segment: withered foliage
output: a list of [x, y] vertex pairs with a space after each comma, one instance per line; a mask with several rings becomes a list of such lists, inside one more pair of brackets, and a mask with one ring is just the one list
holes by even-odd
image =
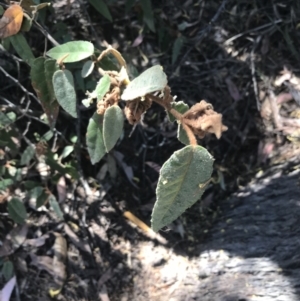
[[[173, 102], [173, 98], [170, 92], [170, 87], [167, 86], [164, 91], [164, 96], [162, 99], [157, 97], [151, 96], [149, 97], [164, 106], [167, 111], [170, 111], [183, 126], [184, 128], [188, 126], [192, 133], [200, 139], [204, 138], [207, 133], [215, 134], [218, 139], [221, 137], [222, 133], [228, 129], [222, 122], [222, 114], [215, 112], [212, 105], [203, 100], [196, 104], [191, 107], [188, 111], [183, 114], [176, 112], [172, 108], [171, 103]], [[190, 141], [194, 141], [193, 137], [190, 137], [190, 133], [187, 131]]]
[[190, 126], [191, 129], [196, 136], [200, 138], [204, 138], [207, 133], [211, 133], [215, 134], [218, 139], [221, 137], [222, 133], [227, 130], [226, 126], [222, 124], [222, 114], [215, 112], [212, 105], [203, 100], [198, 103], [192, 106], [187, 112], [183, 114], [183, 118], [182, 122], [183, 122]]
[[23, 11], [20, 5], [14, 4], [9, 7], [4, 13], [1, 19], [0, 20], [0, 38], [2, 39], [16, 34], [20, 31], [23, 19]]
[[103, 100], [98, 101], [97, 106], [97, 114], [102, 115], [103, 115], [108, 108], [114, 105], [117, 105], [120, 100], [120, 89], [118, 86], [114, 86], [113, 89], [104, 96]]
[[[129, 123], [133, 125], [139, 122], [142, 116], [151, 106], [154, 101], [162, 106], [174, 116], [187, 132], [191, 144], [197, 144], [195, 136], [201, 139], [205, 137], [206, 133], [215, 134], [218, 139], [220, 138], [223, 132], [227, 130], [227, 128], [222, 122], [222, 114], [215, 112], [212, 105], [203, 100], [191, 107], [188, 111], [182, 114], [171, 107], [174, 100], [169, 86], [166, 86], [163, 91], [158, 91], [132, 100], [126, 101], [126, 105], [124, 109], [124, 113]], [[121, 92], [126, 84], [121, 73], [113, 72], [105, 72], [110, 76], [111, 84], [110, 91], [106, 93], [103, 99], [98, 101], [97, 106], [97, 113], [103, 115], [109, 106], [117, 105], [121, 99]], [[160, 93], [159, 97], [156, 95]]]
[[124, 111], [126, 117], [128, 121], [131, 125], [133, 125], [140, 121], [142, 115], [150, 108], [152, 104], [152, 100], [148, 99], [150, 98], [146, 98], [142, 102], [140, 98], [137, 98], [137, 99], [130, 101], [127, 102]]

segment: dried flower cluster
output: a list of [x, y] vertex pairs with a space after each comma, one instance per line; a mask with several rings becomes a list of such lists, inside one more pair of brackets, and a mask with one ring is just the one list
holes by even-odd
[[102, 115], [105, 113], [106, 109], [113, 105], [117, 105], [120, 100], [120, 88], [117, 86], [115, 86], [111, 91], [106, 94], [102, 100], [98, 101], [97, 106], [97, 114]]
[[[215, 134], [218, 139], [221, 137], [222, 133], [228, 129], [222, 122], [222, 114], [215, 112], [212, 105], [203, 100], [196, 104], [191, 107], [188, 111], [183, 114], [181, 114], [173, 109], [171, 105], [173, 101], [173, 98], [170, 93], [170, 88], [167, 86], [164, 91], [164, 96], [162, 99], [149, 94], [149, 98], [164, 106], [166, 110], [171, 112], [176, 118], [184, 127], [187, 131], [187, 126], [194, 135], [201, 139], [204, 138], [207, 133], [211, 133]], [[194, 141], [193, 137], [189, 137], [191, 141]]]
[[127, 101], [126, 104], [126, 106], [124, 110], [125, 115], [128, 121], [131, 125], [133, 125], [140, 121], [142, 115], [150, 108], [152, 104], [152, 100], [148, 99], [150, 98], [145, 98], [145, 100], [141, 101], [140, 97], [136, 99], [131, 101]]
[[201, 139], [205, 137], [206, 133], [211, 133], [215, 134], [218, 139], [221, 137], [222, 132], [226, 131], [227, 127], [222, 124], [222, 115], [215, 112], [212, 105], [203, 100], [198, 103], [192, 106], [187, 112], [183, 114], [183, 118], [182, 122], [186, 123], [191, 129], [194, 134]]

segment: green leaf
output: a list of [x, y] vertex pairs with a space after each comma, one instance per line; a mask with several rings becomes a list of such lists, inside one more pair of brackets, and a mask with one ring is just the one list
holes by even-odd
[[79, 179], [78, 166], [76, 162], [74, 161], [70, 161], [72, 162], [67, 163], [65, 166], [66, 173], [70, 175], [73, 180], [77, 180]]
[[2, 39], [2, 45], [4, 49], [8, 52], [10, 51], [10, 45], [11, 45], [9, 37], [7, 38]]
[[[189, 139], [186, 133], [181, 124], [178, 124], [177, 137], [179, 141], [186, 145], [188, 145], [190, 144]], [[185, 103], [182, 101], [177, 101], [179, 102], [174, 102], [171, 104], [172, 108], [179, 112], [179, 113], [183, 114], [189, 110], [189, 106]], [[168, 117], [171, 122], [177, 121], [176, 120], [176, 118], [169, 112], [167, 112]]]
[[109, 76], [106, 73], [100, 80], [97, 85], [95, 89], [95, 92], [97, 96], [97, 100], [99, 101], [102, 100], [105, 95], [109, 90], [110, 88], [110, 84], [111, 84]]
[[6, 281], [8, 281], [13, 277], [14, 273], [14, 267], [12, 262], [10, 261], [5, 261], [2, 267], [1, 273], [2, 273]]
[[66, 63], [76, 62], [92, 56], [94, 52], [94, 47], [92, 43], [85, 41], [71, 41], [73, 42], [68, 42], [59, 46], [57, 46], [49, 50], [46, 54], [52, 58], [56, 60], [62, 59], [64, 56], [63, 62]]
[[26, 62], [27, 62], [31, 67], [35, 58], [32, 52], [31, 48], [28, 44], [22, 33], [21, 34], [20, 32], [15, 35], [8, 37], [8, 38], [19, 56]]
[[23, 14], [24, 17], [23, 18], [22, 25], [20, 31], [24, 32], [28, 32], [31, 28], [32, 24], [32, 18], [30, 18], [30, 16], [28, 14], [24, 13]]
[[76, 90], [80, 90], [85, 93], [86, 92], [84, 79], [83, 79], [81, 75], [81, 71], [80, 70], [76, 70], [74, 74], [76, 85]]
[[[171, 107], [180, 113], [183, 114], [187, 111], [189, 110], [189, 106], [185, 103], [182, 101], [177, 101], [179, 102], [175, 102], [171, 103]], [[170, 122], [172, 122], [176, 121], [176, 118], [169, 112], [167, 112], [168, 118]]]
[[88, 77], [92, 72], [94, 68], [95, 65], [93, 61], [89, 60], [85, 62], [82, 68], [81, 73], [82, 78]]
[[39, 186], [37, 186], [30, 190], [28, 196], [35, 201], [36, 205], [36, 209], [44, 205], [48, 198], [48, 193], [47, 195], [43, 187]]
[[28, 197], [31, 198], [36, 199], [41, 195], [44, 190], [45, 189], [41, 186], [36, 186], [38, 187], [35, 187], [28, 192]]
[[24, 182], [23, 183], [24, 187], [28, 190], [33, 189], [35, 187], [39, 186], [40, 183], [38, 182], [33, 181], [29, 180]]
[[40, 208], [41, 206], [45, 205], [46, 201], [47, 202], [49, 195], [43, 190], [41, 195], [37, 198], [36, 203], [36, 209]]
[[48, 151], [45, 157], [46, 164], [47, 164], [52, 168], [50, 169], [58, 171], [60, 174], [64, 175], [66, 172], [64, 166], [60, 165], [54, 158], [54, 154], [49, 151]]
[[12, 113], [14, 112], [11, 112], [7, 114], [4, 114], [4, 113], [0, 111], [0, 128], [4, 128], [2, 127], [9, 125], [15, 121], [10, 117], [14, 117], [10, 115], [9, 114]]
[[55, 72], [59, 70], [59, 67], [55, 59], [45, 59], [44, 63], [44, 67], [45, 79], [47, 84], [48, 92], [49, 93], [52, 104], [52, 106], [55, 101], [55, 106], [59, 104], [54, 100], [56, 100], [54, 89], [52, 81], [53, 76]]
[[140, 2], [144, 15], [144, 21], [147, 25], [151, 31], [155, 32], [154, 18], [153, 11], [151, 3], [151, 0], [141, 0]]
[[14, 183], [13, 179], [4, 179], [0, 181], [0, 191], [5, 191], [6, 189], [7, 188], [13, 184]]
[[15, 120], [16, 122], [16, 114], [14, 112], [10, 112], [6, 114], [9, 119], [14, 122]]
[[67, 156], [73, 152], [74, 148], [74, 147], [73, 145], [70, 145], [66, 146], [63, 150], [62, 154], [62, 158], [66, 158]]
[[100, 62], [97, 63], [97, 66], [101, 67], [103, 70], [108, 71], [119, 71], [119, 67], [108, 57], [106, 56], [102, 58]]
[[58, 70], [58, 66], [55, 60], [50, 59], [46, 59], [43, 57], [39, 57], [33, 61], [32, 67], [30, 72], [31, 80], [32, 85], [37, 95], [41, 102], [41, 104], [46, 115], [48, 120], [48, 122], [51, 128], [54, 128], [57, 118], [59, 111], [59, 105], [56, 100], [53, 88], [52, 81], [53, 73]]
[[50, 194], [52, 195], [50, 195], [48, 200], [50, 205], [58, 217], [59, 219], [63, 220], [63, 213], [60, 208], [59, 204], [56, 199], [54, 195]]
[[2, 6], [0, 4], [0, 14], [1, 16], [4, 12], [4, 10]]
[[128, 84], [121, 97], [124, 100], [132, 100], [136, 98], [145, 96], [147, 94], [162, 90], [166, 87], [167, 83], [167, 77], [163, 70], [163, 69], [159, 64], [148, 69], [141, 74]]
[[8, 203], [7, 207], [8, 209], [9, 216], [17, 223], [23, 224], [24, 223], [26, 218], [27, 218], [27, 214], [26, 209], [23, 203], [17, 198], [12, 198]]
[[34, 157], [35, 152], [35, 148], [31, 145], [27, 146], [27, 147], [23, 153], [21, 157], [21, 161], [20, 163], [21, 165], [25, 165], [29, 164], [30, 160]]
[[94, 114], [90, 120], [88, 125], [86, 137], [86, 141], [89, 154], [91, 159], [91, 163], [94, 164], [100, 161], [104, 155], [105, 155], [106, 151], [103, 139], [103, 116], [96, 113], [94, 113]]
[[190, 143], [189, 139], [186, 132], [181, 124], [178, 124], [177, 137], [180, 142], [186, 145], [189, 145]]
[[185, 210], [193, 205], [202, 195], [212, 174], [213, 158], [206, 149], [200, 146], [187, 146], [172, 155], [169, 160], [165, 162], [160, 171], [160, 176], [156, 191], [157, 199], [152, 214], [152, 230], [157, 231], [169, 224], [182, 214]]
[[[7, 147], [11, 150], [17, 152], [19, 147], [19, 139], [17, 135], [14, 131], [10, 131], [6, 132], [5, 130], [1, 130], [0, 133], [0, 146]], [[12, 139], [13, 138], [15, 139]]]
[[124, 119], [123, 112], [119, 106], [111, 106], [106, 110], [104, 115], [103, 130], [103, 138], [105, 147], [107, 152], [109, 152], [115, 145], [117, 141], [120, 137], [122, 133], [123, 129]]
[[172, 56], [172, 65], [174, 65], [180, 53], [185, 41], [185, 38], [182, 36], [178, 36], [173, 45]]
[[53, 138], [54, 134], [55, 133], [51, 130], [47, 131], [41, 138], [41, 140], [49, 141], [49, 140]]
[[103, 0], [89, 0], [90, 4], [101, 14], [107, 19], [112, 22], [112, 20], [113, 20], [109, 10], [106, 4]]
[[53, 82], [54, 92], [57, 100], [64, 110], [68, 112], [72, 117], [77, 118], [76, 103], [76, 94], [74, 86], [74, 82], [72, 73], [68, 70], [59, 70], [54, 73], [53, 78]]

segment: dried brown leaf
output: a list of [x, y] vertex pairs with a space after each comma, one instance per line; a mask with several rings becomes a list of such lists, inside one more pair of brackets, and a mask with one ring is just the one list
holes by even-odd
[[225, 80], [225, 81], [227, 85], [228, 91], [231, 96], [234, 100], [234, 101], [238, 101], [242, 98], [238, 89], [234, 82], [230, 79], [232, 78], [227, 77]]
[[227, 130], [227, 127], [222, 124], [222, 115], [215, 112], [213, 109], [212, 105], [202, 100], [201, 102], [194, 105], [185, 113], [183, 115], [183, 121], [190, 127], [194, 134], [200, 138], [204, 138], [206, 133], [211, 133], [215, 134], [218, 139], [221, 137], [222, 133]]
[[61, 291], [62, 289], [67, 276], [66, 269], [67, 247], [66, 239], [60, 234], [58, 233], [54, 233], [56, 237], [53, 247], [54, 252], [53, 265], [54, 279], [55, 287], [51, 287], [49, 291], [50, 296], [53, 297], [57, 296]]
[[108, 297], [106, 285], [104, 284], [101, 289], [99, 293], [99, 297], [101, 300], [102, 301], [110, 301], [110, 298]]
[[125, 115], [128, 121], [131, 125], [133, 125], [139, 122], [143, 113], [144, 113], [151, 107], [152, 101], [149, 99], [147, 98], [144, 100], [142, 102], [140, 98], [134, 100], [126, 102], [126, 106], [124, 110]]
[[36, 267], [40, 270], [42, 270], [47, 271], [50, 275], [54, 276], [53, 264], [53, 260], [51, 257], [47, 256], [38, 256], [32, 253], [30, 255], [31, 259], [31, 263], [30, 264], [35, 266]]
[[39, 247], [44, 245], [47, 238], [48, 240], [49, 236], [50, 235], [46, 234], [38, 238], [32, 239], [27, 239], [24, 244], [28, 246]]
[[90, 248], [89, 244], [85, 241], [81, 239], [73, 232], [69, 226], [70, 225], [65, 224], [64, 229], [66, 233], [70, 239], [71, 241], [77, 248], [90, 254], [92, 254], [91, 248]]
[[148, 161], [144, 163], [146, 164], [158, 173], [160, 172], [161, 167], [160, 165], [156, 163], [151, 161]]
[[0, 257], [2, 257], [7, 256], [11, 254], [23, 244], [26, 238], [28, 231], [28, 226], [29, 225], [25, 224], [23, 225], [19, 225], [10, 231], [10, 232], [6, 237], [3, 244], [0, 249]]
[[4, 38], [17, 34], [20, 30], [22, 24], [23, 18], [23, 11], [21, 7], [21, 6], [14, 4], [9, 7], [4, 13], [1, 19], [0, 20], [0, 38]]
[[132, 47], [136, 47], [140, 45], [143, 41], [143, 35], [141, 34], [139, 34], [134, 41], [131, 46]]
[[63, 176], [59, 178], [57, 185], [58, 200], [59, 203], [64, 201], [66, 198], [66, 184], [65, 177]]
[[105, 283], [106, 282], [113, 276], [113, 270], [110, 268], [103, 274], [102, 275], [98, 281], [97, 286], [98, 284], [98, 288], [101, 288]]

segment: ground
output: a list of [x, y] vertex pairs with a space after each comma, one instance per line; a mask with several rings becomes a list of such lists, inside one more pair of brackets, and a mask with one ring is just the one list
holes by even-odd
[[[126, 56], [127, 61], [140, 72], [158, 62], [164, 67], [172, 93], [191, 105], [203, 99], [211, 103], [217, 111], [223, 114], [223, 122], [229, 127], [220, 140], [210, 135], [199, 142], [215, 157], [213, 180], [202, 199], [171, 225], [158, 234], [153, 234], [149, 228], [151, 211], [155, 200], [155, 189], [159, 168], [172, 153], [183, 146], [176, 138], [176, 127], [169, 123], [162, 108], [154, 105], [132, 132], [131, 125], [126, 125], [123, 137], [114, 150], [97, 165], [91, 166], [84, 145], [81, 151], [81, 165], [86, 181], [94, 193], [87, 198], [82, 184], [64, 177], [58, 185], [48, 184], [56, 196], [63, 196], [60, 205], [64, 213], [64, 222], [60, 221], [48, 207], [40, 211], [34, 210], [26, 198], [29, 217], [27, 226], [16, 228], [10, 238], [5, 235], [14, 228], [6, 213], [6, 204], [1, 204], [1, 241], [10, 251], [3, 254], [13, 262], [18, 282], [17, 289], [11, 300], [50, 300], [49, 290], [55, 286], [64, 269], [57, 259], [66, 239], [66, 276], [61, 293], [56, 296], [56, 300], [174, 300], [208, 300], [227, 301], [278, 300], [295, 301], [300, 299], [298, 254], [299, 144], [299, 90], [298, 85], [300, 4], [296, 1], [224, 1], [173, 1], [167, 4], [152, 0], [156, 22], [156, 33], [150, 32], [141, 21], [141, 8], [137, 3], [128, 14], [124, 15], [125, 1], [112, 1], [109, 7], [114, 19], [112, 23], [104, 19], [84, 1], [53, 1], [53, 11], [46, 15], [45, 27], [55, 38], [63, 25], [73, 40], [85, 39], [103, 47], [110, 44]], [[9, 69], [17, 60], [8, 53], [0, 52], [0, 58], [11, 75], [31, 92], [28, 68], [21, 63], [21, 73]], [[4, 88], [0, 87], [1, 105], [4, 96], [17, 105], [25, 92], [1, 71], [0, 82], [5, 82]], [[27, 37], [35, 51], [43, 51], [46, 43], [35, 28]], [[68, 116], [61, 115], [56, 128], [67, 135], [71, 133], [75, 124]], [[172, 51], [176, 37], [185, 36], [185, 41], [176, 62], [172, 64]], [[32, 129], [28, 134], [31, 139], [34, 132], [44, 133], [49, 129], [33, 122]], [[92, 111], [83, 111], [82, 124], [86, 124]], [[14, 193], [24, 197], [22, 188], [16, 187]], [[26, 128], [26, 123], [20, 119], [19, 128]], [[42, 110], [35, 103], [30, 110]], [[32, 172], [32, 178], [39, 178], [38, 172]], [[11, 237], [17, 237], [19, 242], [12, 242]]]

